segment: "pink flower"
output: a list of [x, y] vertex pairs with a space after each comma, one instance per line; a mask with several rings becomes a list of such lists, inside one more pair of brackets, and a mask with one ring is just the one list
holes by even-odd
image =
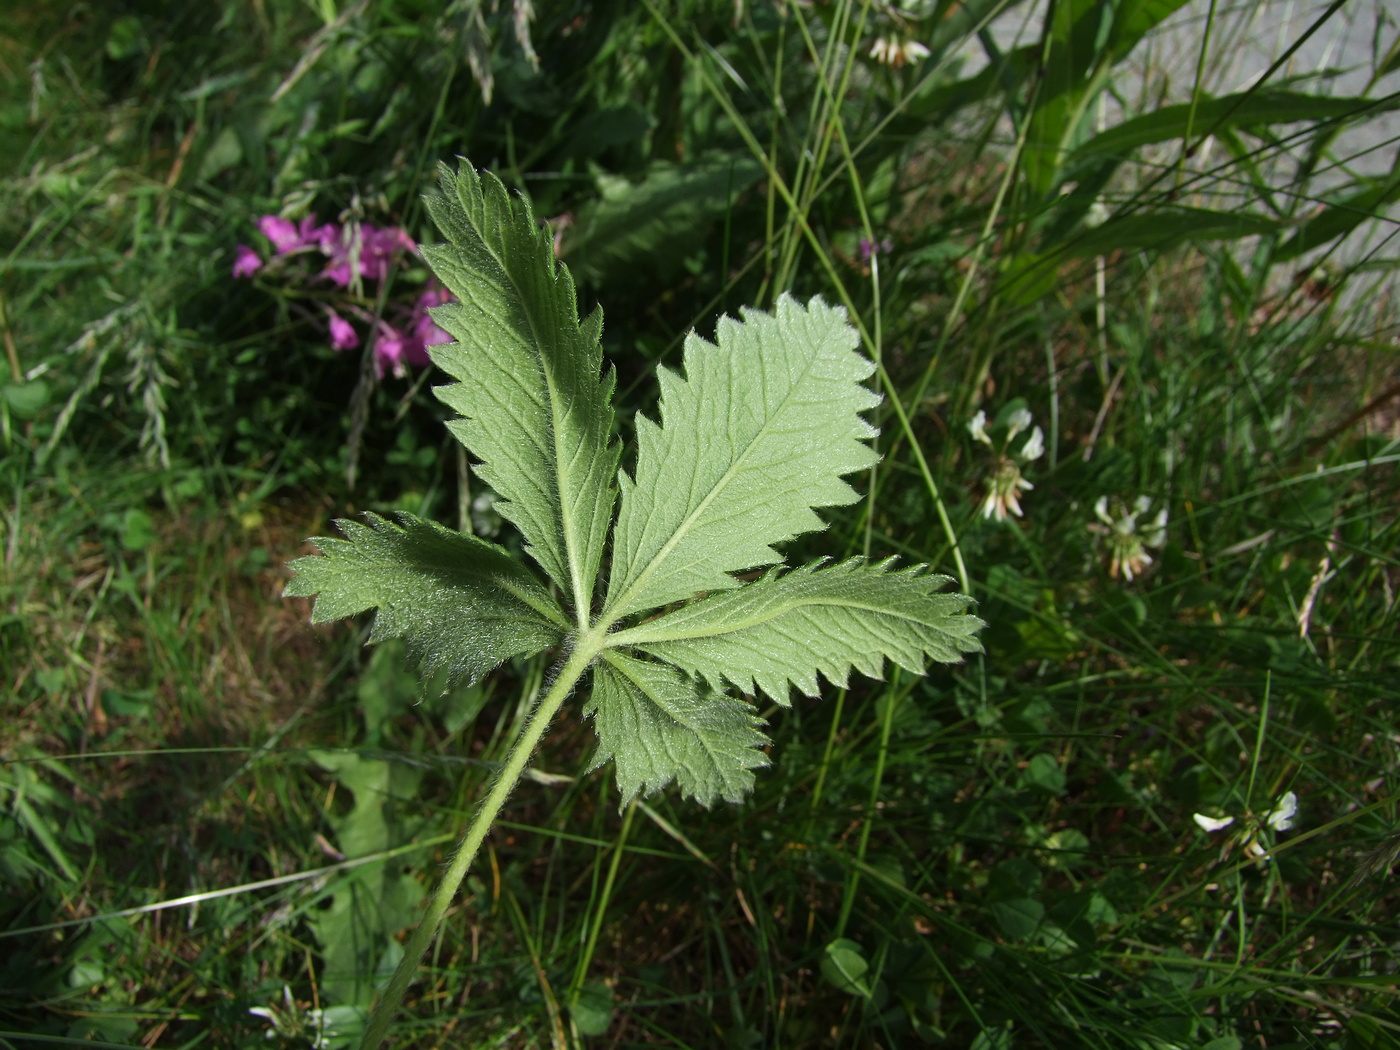
[[236, 278], [249, 277], [263, 265], [262, 261], [255, 251], [246, 245], [238, 244], [235, 251], [235, 258], [232, 270], [232, 276]]
[[343, 288], [349, 285], [351, 278], [351, 268], [348, 261], [327, 268], [322, 274], [338, 286]]
[[298, 250], [314, 247], [328, 253], [335, 238], [336, 230], [333, 224], [316, 226], [316, 214], [305, 216], [298, 225], [279, 216], [265, 215], [258, 222], [259, 229], [272, 243], [278, 255], [285, 255]]
[[862, 264], [868, 264], [873, 256], [890, 252], [893, 247], [891, 240], [887, 237], [877, 242], [861, 236], [858, 246], [858, 253]]
[[329, 322], [330, 342], [333, 349], [339, 352], [357, 347], [360, 342], [357, 332], [352, 325], [333, 310], [329, 312]]
[[351, 261], [354, 256], [353, 247], [358, 249], [358, 272], [361, 277], [382, 281], [387, 275], [390, 263], [399, 251], [416, 251], [416, 244], [404, 231], [396, 227], [379, 227], [366, 223], [359, 226], [357, 247], [344, 234], [326, 249], [333, 262], [323, 274], [342, 288], [349, 284], [353, 274]]
[[272, 243], [278, 255], [286, 254], [299, 246], [296, 226], [290, 221], [276, 216], [266, 215], [258, 220], [258, 228]]
[[406, 359], [408, 355], [410, 338], [386, 322], [380, 320], [374, 346], [375, 361], [378, 374], [381, 380], [387, 371], [392, 371], [397, 378], [406, 375]]
[[418, 299], [414, 309], [414, 334], [418, 342], [425, 348], [424, 354], [427, 358], [426, 347], [452, 342], [452, 337], [438, 326], [433, 320], [430, 314], [430, 309], [453, 300], [450, 292], [441, 288], [428, 288]]

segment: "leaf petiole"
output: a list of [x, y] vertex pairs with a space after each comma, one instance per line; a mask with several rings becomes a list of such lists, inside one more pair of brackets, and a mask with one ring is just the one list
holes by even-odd
[[464, 878], [507, 799], [520, 779], [534, 751], [562, 705], [603, 646], [601, 639], [586, 631], [564, 662], [548, 691], [532, 713], [513, 746], [490, 791], [475, 813], [432, 897], [422, 919], [412, 935], [390, 982], [375, 1009], [360, 1044], [360, 1050], [379, 1050], [399, 1010], [408, 987], [416, 974], [429, 946], [436, 936]]

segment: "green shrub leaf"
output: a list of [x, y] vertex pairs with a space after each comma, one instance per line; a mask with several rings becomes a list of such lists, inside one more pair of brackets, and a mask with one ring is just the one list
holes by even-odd
[[464, 165], [458, 175], [444, 166], [440, 172], [441, 194], [428, 197], [428, 208], [448, 243], [423, 247], [423, 255], [459, 302], [435, 308], [433, 318], [456, 342], [432, 349], [433, 361], [457, 381], [435, 391], [441, 400], [464, 416], [448, 426], [481, 463], [476, 472], [503, 497], [494, 507], [521, 530], [529, 552], [571, 599], [580, 623], [586, 621], [612, 515], [619, 447], [611, 438], [613, 373], [601, 378], [601, 312], [579, 323], [574, 285], [566, 267], [556, 264], [551, 233], [536, 223], [524, 199], [511, 200], [500, 180]]
[[963, 595], [939, 593], [951, 580], [916, 567], [893, 573], [890, 560], [869, 566], [856, 559], [827, 568], [812, 565], [781, 575], [777, 570], [741, 589], [711, 596], [613, 637], [620, 644], [630, 644], [718, 685], [728, 681], [747, 693], [759, 688], [778, 703], [787, 704], [791, 685], [810, 697], [818, 695], [818, 672], [836, 686], [845, 687], [851, 669], [879, 678], [886, 659], [915, 674], [923, 672], [927, 659], [953, 663], [982, 648], [974, 636], [984, 623], [965, 611], [972, 600]]
[[767, 765], [767, 757], [757, 749], [769, 742], [757, 727], [763, 724], [748, 703], [719, 693], [669, 666], [640, 660], [610, 650], [594, 666], [593, 691], [584, 713], [593, 716], [600, 743], [592, 767], [597, 768], [613, 758], [624, 806], [639, 795], [653, 793], [675, 780], [682, 793], [708, 807], [718, 796], [735, 803], [752, 789], [752, 769]]
[[299, 558], [288, 566], [297, 574], [285, 587], [284, 596], [316, 597], [311, 622], [320, 623], [378, 608], [370, 642], [402, 636], [429, 676], [445, 671], [450, 681], [474, 681], [509, 657], [532, 654], [559, 642], [569, 623], [542, 584], [498, 546], [401, 513], [395, 522], [367, 514], [368, 525], [336, 521], [346, 538], [315, 538], [323, 555]]
[[876, 433], [858, 414], [878, 404], [878, 397], [859, 384], [875, 370], [870, 361], [855, 352], [858, 340], [843, 311], [814, 298], [804, 307], [784, 294], [773, 315], [757, 310], [741, 311], [743, 322], [721, 318], [715, 345], [692, 333], [685, 343], [685, 378], [660, 369], [661, 424], [637, 417], [638, 456], [634, 480], [624, 475], [607, 609], [613, 618], [739, 584], [729, 573], [780, 561], [772, 545], [825, 526], [811, 508], [852, 503], [858, 497], [840, 476], [873, 465], [877, 456], [862, 442]]

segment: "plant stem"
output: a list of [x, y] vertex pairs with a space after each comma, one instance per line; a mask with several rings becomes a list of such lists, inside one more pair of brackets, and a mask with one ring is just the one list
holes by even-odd
[[429, 945], [435, 937], [464, 878], [506, 800], [519, 780], [530, 758], [553, 718], [597, 653], [596, 645], [579, 645], [573, 650], [548, 691], [531, 716], [514, 744], [489, 793], [478, 809], [461, 841], [449, 867], [435, 890], [426, 912], [407, 945], [403, 956], [371, 1019], [360, 1045], [360, 1050], [379, 1050], [400, 1007], [408, 987], [416, 973]]

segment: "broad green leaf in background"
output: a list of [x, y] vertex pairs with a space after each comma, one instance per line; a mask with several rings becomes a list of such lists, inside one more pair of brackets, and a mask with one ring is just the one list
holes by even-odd
[[858, 340], [843, 311], [814, 298], [805, 307], [783, 294], [773, 315], [757, 310], [742, 311], [742, 323], [723, 317], [717, 327], [717, 345], [692, 334], [685, 342], [685, 378], [661, 368], [661, 425], [638, 416], [635, 481], [624, 474], [607, 607], [612, 618], [739, 585], [730, 573], [780, 561], [772, 545], [825, 526], [811, 508], [852, 503], [858, 497], [840, 476], [873, 465], [877, 456], [863, 441], [876, 433], [859, 415], [879, 402], [861, 383], [875, 370], [870, 361], [855, 352]]
[[859, 944], [853, 940], [841, 938], [831, 942], [826, 946], [820, 966], [823, 977], [831, 984], [847, 994], [864, 998], [871, 997], [872, 989], [866, 976], [869, 970], [869, 965]]
[[1075, 187], [1056, 201], [1053, 218], [1047, 226], [1041, 243], [1047, 247], [1078, 235], [1077, 225], [1101, 194], [1118, 168], [1140, 147], [1189, 137], [1194, 142], [1206, 135], [1308, 121], [1338, 124], [1400, 109], [1400, 92], [1372, 100], [1364, 97], [1330, 97], [1284, 90], [1254, 90], [1215, 97], [1202, 95], [1193, 102], [1167, 106], [1127, 120], [1096, 135], [1076, 147], [1065, 162], [1061, 183]]
[[1027, 135], [1024, 159], [1025, 177], [1033, 195], [1041, 198], [1051, 193], [1058, 180], [1068, 149], [1081, 128], [1090, 101], [1096, 97], [1114, 69], [1152, 28], [1183, 5], [1186, 0], [1135, 0], [1129, 3], [1104, 3], [1099, 0], [1064, 0], [1051, 6], [1045, 21], [1043, 79], [1035, 85], [1034, 109]]
[[481, 462], [476, 471], [502, 498], [495, 508], [521, 530], [531, 555], [570, 598], [580, 626], [588, 621], [594, 583], [602, 559], [616, 494], [613, 485], [620, 449], [611, 439], [613, 374], [601, 377], [601, 312], [579, 323], [574, 285], [566, 266], [556, 266], [551, 232], [537, 224], [525, 200], [512, 200], [498, 179], [463, 165], [459, 174], [441, 167], [441, 194], [428, 197], [428, 209], [448, 242], [422, 248], [423, 256], [459, 302], [435, 308], [433, 318], [456, 342], [431, 349], [434, 362], [459, 382], [436, 389], [440, 399], [464, 416], [448, 427]]
[[1012, 305], [1024, 305], [1048, 293], [1066, 260], [1135, 249], [1162, 251], [1186, 242], [1233, 239], [1278, 232], [1285, 224], [1280, 220], [1246, 211], [1228, 211], [1174, 206], [1134, 212], [1112, 218], [1099, 227], [1077, 233], [1074, 237], [1042, 253], [1027, 253], [1015, 256], [1001, 276], [997, 293]]
[[[311, 926], [321, 946], [325, 968], [321, 976], [321, 993], [333, 1002], [368, 1007], [373, 996], [378, 961], [388, 939], [415, 920], [424, 894], [423, 885], [397, 862], [370, 863], [335, 876], [330, 888], [328, 905], [309, 912]], [[353, 808], [332, 820], [336, 847], [348, 858], [366, 857], [411, 840], [418, 822], [405, 821], [400, 809], [404, 801], [415, 798], [424, 770], [408, 763], [367, 758], [350, 752], [316, 750], [309, 756], [354, 797]]]
[[1309, 121], [1340, 121], [1365, 118], [1400, 108], [1400, 93], [1377, 99], [1358, 97], [1331, 97], [1284, 90], [1258, 90], [1214, 97], [1201, 95], [1195, 102], [1165, 106], [1124, 121], [1092, 137], [1074, 150], [1069, 166], [1074, 169], [1108, 160], [1121, 160], [1139, 147], [1185, 137], [1189, 133], [1194, 137], [1231, 128], [1244, 128]]
[[601, 197], [580, 208], [561, 238], [561, 253], [582, 280], [602, 285], [617, 274], [652, 274], [664, 282], [677, 272], [687, 256], [700, 246], [710, 225], [729, 211], [737, 197], [761, 178], [763, 167], [746, 155], [718, 156], [690, 165], [654, 162], [643, 180], [635, 184], [617, 175], [600, 179]]
[[429, 676], [444, 671], [450, 681], [473, 681], [512, 656], [531, 654], [558, 643], [569, 623], [540, 581], [497, 546], [400, 513], [396, 523], [368, 514], [368, 525], [338, 520], [346, 539], [316, 538], [323, 556], [298, 558], [289, 565], [296, 574], [285, 589], [285, 596], [316, 597], [311, 622], [325, 622], [377, 608], [371, 642], [403, 637]]
[[726, 680], [747, 693], [759, 689], [786, 706], [792, 685], [808, 696], [818, 695], [818, 671], [834, 685], [845, 688], [851, 669], [878, 679], [886, 659], [913, 673], [921, 673], [929, 659], [952, 663], [981, 648], [973, 636], [983, 622], [963, 612], [972, 600], [962, 595], [937, 593], [951, 580], [915, 567], [892, 573], [890, 561], [868, 566], [856, 559], [827, 568], [811, 565], [780, 576], [776, 570], [744, 588], [711, 596], [614, 636], [720, 686]]
[[636, 659], [615, 651], [609, 652], [595, 665], [592, 696], [584, 711], [593, 717], [600, 742], [591, 768], [598, 768], [613, 758], [624, 806], [640, 794], [650, 794], [675, 780], [682, 793], [707, 806], [719, 796], [736, 803], [752, 789], [752, 770], [769, 764], [759, 748], [769, 741], [757, 727], [762, 723], [749, 704], [718, 692], [667, 665]]

